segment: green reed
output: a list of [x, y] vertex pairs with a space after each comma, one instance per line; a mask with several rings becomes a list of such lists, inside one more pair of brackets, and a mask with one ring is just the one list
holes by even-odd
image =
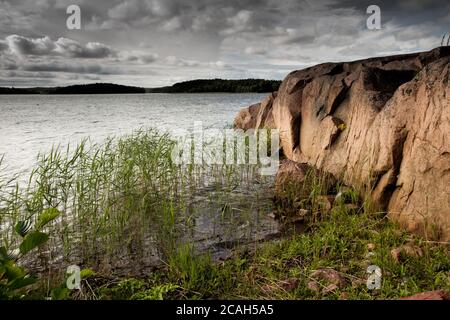
[[0, 175], [0, 239], [6, 247], [12, 248], [17, 242], [11, 227], [21, 220], [34, 222], [39, 213], [48, 208], [57, 208], [61, 213], [60, 217], [47, 227], [52, 239], [39, 254], [42, 261], [57, 260], [64, 265], [79, 263], [93, 268], [105, 260], [111, 260], [125, 252], [142, 253], [149, 233], [156, 237], [160, 252], [169, 260], [171, 254], [176, 253], [180, 235], [179, 223], [189, 223], [194, 212], [190, 203], [202, 188], [210, 186], [209, 201], [226, 202], [227, 195], [238, 187], [250, 186], [253, 180], [257, 178], [256, 166], [242, 165], [180, 165], [173, 162], [172, 152], [176, 142], [168, 135], [151, 129], [138, 131], [128, 136], [107, 139], [103, 144], [94, 144], [87, 139], [72, 147], [55, 147], [48, 153], [39, 155], [36, 167], [32, 170], [26, 186], [20, 185], [18, 177], [8, 179]]

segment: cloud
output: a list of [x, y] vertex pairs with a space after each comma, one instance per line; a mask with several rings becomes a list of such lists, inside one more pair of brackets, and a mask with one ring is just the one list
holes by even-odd
[[83, 64], [83, 65], [72, 63], [51, 61], [53, 62], [48, 62], [25, 64], [19, 68], [24, 71], [41, 72], [63, 72], [67, 73], [90, 74], [105, 75], [118, 74], [122, 74], [121, 70], [106, 67], [96, 64]]
[[5, 72], [0, 72], [1, 76], [12, 78], [45, 78], [49, 79], [58, 77], [55, 74], [46, 72], [38, 72], [18, 71], [7, 71]]
[[126, 0], [119, 3], [115, 6], [109, 9], [107, 15], [110, 20], [124, 22], [131, 25], [142, 23], [144, 21], [154, 21], [156, 20], [151, 18], [173, 18], [178, 11], [179, 5], [178, 1], [168, 0]]
[[112, 57], [116, 55], [115, 51], [108, 46], [97, 42], [90, 42], [85, 45], [83, 45], [76, 41], [71, 39], [61, 37], [57, 41], [53, 41], [50, 37], [46, 36], [41, 38], [32, 38], [16, 35], [11, 35], [5, 38], [11, 52], [20, 56], [62, 56], [72, 58], [94, 58], [98, 59], [101, 58]]
[[0, 70], [14, 70], [18, 69], [18, 67], [16, 61], [9, 56], [7, 55], [1, 55], [0, 53]]
[[9, 46], [7, 42], [3, 40], [0, 40], [0, 54], [3, 51], [7, 51], [5, 50], [9, 49]]
[[153, 63], [158, 60], [159, 56], [158, 54], [139, 51], [127, 51], [119, 53], [118, 57], [118, 61], [138, 62], [139, 63], [144, 64], [148, 64]]
[[101, 58], [114, 57], [116, 54], [116, 52], [108, 46], [104, 44], [97, 42], [90, 42], [83, 46], [77, 41], [66, 38], [59, 38], [55, 43], [56, 47], [54, 51], [64, 56], [75, 58], [94, 58], [98, 59]]
[[229, 70], [236, 69], [233, 66], [223, 61], [219, 61], [221, 60], [215, 62], [211, 62], [207, 64], [207, 65], [213, 68], [221, 69], [225, 70]]
[[267, 51], [266, 49], [259, 46], [250, 46], [245, 48], [244, 52], [249, 55], [263, 55], [267, 53]]
[[[199, 0], [195, 1], [175, 0], [125, 0], [119, 2], [113, 7], [108, 10], [106, 16], [100, 14], [95, 16], [90, 24], [105, 29], [119, 29], [125, 26], [129, 27], [155, 27], [162, 31], [171, 32], [175, 30], [212, 32], [227, 35], [252, 29], [254, 24], [253, 17], [255, 13], [252, 8], [256, 4], [260, 9], [264, 10], [264, 4], [272, 0], [262, 0], [246, 1], [230, 0], [225, 2], [217, 0]], [[263, 18], [259, 21], [270, 21]]]
[[19, 11], [16, 7], [5, 1], [0, 1], [0, 32], [7, 30], [11, 30], [30, 29], [34, 23], [32, 23], [34, 16], [32, 15], [25, 15]]
[[226, 23], [228, 24], [228, 28], [225, 29], [220, 32], [225, 35], [230, 35], [235, 34], [240, 32], [249, 31], [253, 28], [254, 21], [252, 20], [253, 16], [253, 12], [249, 10], [241, 10], [234, 15], [226, 19]]
[[174, 17], [162, 23], [160, 29], [167, 32], [171, 32], [173, 31], [180, 30], [181, 29], [183, 25], [182, 21], [180, 17]]
[[137, 0], [127, 0], [122, 2], [116, 6], [108, 10], [108, 17], [112, 19], [126, 21], [133, 19], [139, 16], [142, 12], [146, 11], [146, 6], [145, 2]]
[[442, 23], [450, 23], [450, 12], [445, 16], [441, 17], [439, 21]]
[[192, 67], [199, 66], [200, 64], [200, 62], [192, 60], [190, 60], [179, 58], [175, 56], [169, 56], [165, 58], [165, 63], [172, 66], [183, 67]]
[[309, 28], [294, 29], [288, 28], [286, 31], [285, 35], [279, 37], [280, 41], [278, 42], [282, 44], [305, 43], [312, 43], [319, 35], [317, 30], [312, 30]]
[[230, 70], [235, 69], [231, 65], [225, 62], [220, 60], [216, 61], [212, 61], [202, 62], [194, 60], [185, 59], [174, 56], [169, 56], [164, 59], [165, 64], [167, 65], [179, 67], [191, 67], [208, 68], [224, 70]]
[[12, 53], [22, 56], [31, 55], [47, 55], [51, 53], [56, 47], [53, 41], [47, 36], [42, 38], [32, 39], [24, 37], [17, 35], [11, 35], [5, 38]]

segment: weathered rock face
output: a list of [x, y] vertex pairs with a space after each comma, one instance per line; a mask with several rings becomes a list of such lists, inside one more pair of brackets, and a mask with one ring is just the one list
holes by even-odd
[[411, 231], [430, 234], [447, 242], [450, 238], [450, 47], [442, 47], [425, 53], [377, 58], [346, 63], [327, 63], [289, 74], [282, 84], [277, 94], [273, 94], [260, 104], [250, 107], [241, 112], [245, 117], [237, 117], [234, 125], [244, 129], [266, 127], [280, 129], [280, 144], [287, 158], [298, 163], [306, 163], [331, 174], [348, 184], [359, 185], [363, 184], [372, 188], [372, 198], [394, 219], [400, 222]]
[[245, 130], [255, 128], [275, 128], [272, 110], [273, 102], [277, 95], [277, 92], [271, 94], [265, 99], [261, 102], [241, 110], [235, 118], [234, 123], [235, 127]]

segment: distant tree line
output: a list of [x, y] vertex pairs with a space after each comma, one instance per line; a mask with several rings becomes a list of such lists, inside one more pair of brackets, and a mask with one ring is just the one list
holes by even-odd
[[107, 83], [95, 83], [97, 84], [76, 85], [64, 87], [46, 88], [0, 88], [0, 94], [125, 94], [144, 93], [146, 92], [145, 88], [134, 87], [130, 86], [125, 86]]
[[63, 87], [12, 88], [0, 88], [0, 94], [130, 94], [153, 93], [207, 93], [211, 92], [244, 93], [251, 93], [249, 92], [262, 93], [277, 91], [282, 81], [257, 79], [231, 80], [214, 79], [206, 80], [196, 80], [177, 83], [172, 86], [148, 89], [137, 87], [119, 85], [107, 83], [100, 83], [80, 85], [75, 85]]
[[148, 89], [147, 92], [158, 93], [200, 93], [217, 92], [240, 93], [248, 93], [252, 92], [261, 93], [272, 92], [277, 91], [282, 81], [273, 80], [255, 79], [234, 80], [212, 79], [202, 79], [200, 80], [195, 80], [177, 83], [172, 86], [159, 88]]
[[31, 89], [13, 88], [0, 87], [0, 94], [38, 94], [40, 93], [35, 90]]
[[137, 94], [146, 92], [145, 88], [141, 88], [137, 87], [127, 86], [105, 83], [96, 83], [98, 84], [76, 85], [65, 87], [58, 87], [48, 93], [53, 94], [122, 94], [133, 93]]

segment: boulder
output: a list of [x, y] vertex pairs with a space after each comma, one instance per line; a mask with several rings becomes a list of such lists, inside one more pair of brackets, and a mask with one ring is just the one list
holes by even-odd
[[286, 158], [303, 166], [310, 166], [343, 180], [344, 184], [364, 187], [371, 191], [374, 203], [387, 212], [389, 216], [411, 231], [429, 235], [433, 238], [445, 241], [450, 241], [450, 99], [450, 47], [440, 47], [429, 52], [369, 59], [345, 63], [327, 63], [291, 73], [286, 77], [276, 94], [272, 94], [261, 103], [245, 109], [236, 117], [235, 126], [242, 129], [268, 127], [278, 129], [280, 133], [280, 145]]
[[411, 296], [402, 298], [399, 300], [450, 300], [450, 293], [440, 290], [436, 291], [432, 291], [424, 292]]
[[259, 103], [251, 106], [247, 108], [241, 110], [235, 118], [234, 121], [234, 126], [241, 129], [246, 130], [256, 128], [257, 116], [260, 110], [261, 103]]
[[234, 126], [237, 128], [246, 130], [251, 129], [257, 129], [261, 128], [274, 129], [275, 127], [272, 110], [273, 101], [274, 101], [278, 93], [272, 93], [260, 103], [255, 104], [247, 108], [242, 109], [234, 119]]

